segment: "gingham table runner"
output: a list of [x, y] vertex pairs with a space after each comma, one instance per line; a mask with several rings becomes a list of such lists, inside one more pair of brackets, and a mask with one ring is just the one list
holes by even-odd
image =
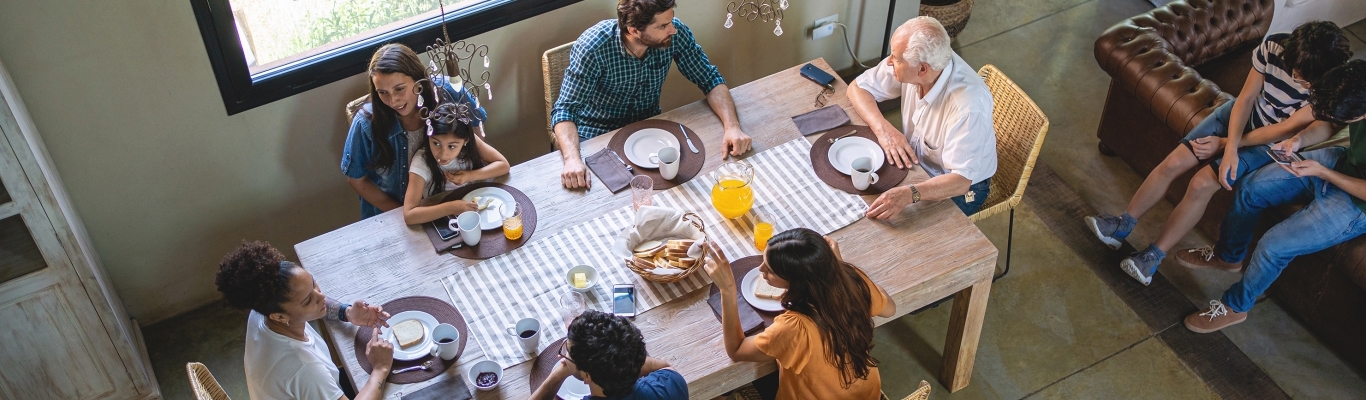
[[[698, 271], [678, 283], [660, 284], [646, 281], [624, 266], [622, 260], [611, 254], [611, 244], [633, 223], [634, 211], [628, 205], [589, 221], [535, 241], [521, 248], [461, 270], [442, 279], [443, 284], [468, 324], [470, 333], [489, 358], [507, 368], [534, 358], [522, 352], [517, 339], [506, 331], [521, 318], [534, 317], [542, 323], [540, 350], [565, 334], [566, 327], [561, 318], [559, 297], [568, 291], [565, 274], [571, 266], [590, 265], [599, 271], [598, 284], [586, 295], [589, 309], [610, 310], [611, 286], [620, 283], [634, 283], [637, 289], [637, 312], [641, 313], [711, 284], [704, 271]], [[809, 141], [799, 138], [745, 159], [755, 169], [753, 212], [735, 220], [723, 219], [710, 205], [710, 192], [717, 177], [715, 173], [702, 174], [685, 184], [654, 194], [653, 205], [694, 212], [704, 219], [709, 239], [720, 245], [730, 259], [759, 254], [752, 244], [752, 231], [755, 218], [772, 223], [776, 232], [803, 227], [827, 234], [861, 219], [867, 207], [860, 197], [831, 188], [815, 176], [809, 160]]]

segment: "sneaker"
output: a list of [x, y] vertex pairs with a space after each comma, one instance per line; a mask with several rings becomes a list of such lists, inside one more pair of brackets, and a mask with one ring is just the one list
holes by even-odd
[[1233, 272], [1239, 272], [1242, 268], [1241, 263], [1232, 263], [1226, 262], [1215, 256], [1214, 246], [1208, 245], [1203, 247], [1187, 249], [1180, 251], [1176, 254], [1176, 258], [1180, 264], [1188, 268], [1197, 269], [1211, 268]]
[[1201, 311], [1190, 315], [1184, 319], [1184, 325], [1190, 330], [1197, 333], [1211, 333], [1242, 322], [1246, 320], [1247, 316], [1247, 312], [1234, 312], [1228, 309], [1218, 300], [1211, 300], [1207, 309]]
[[1121, 216], [1115, 216], [1107, 214], [1102, 214], [1095, 216], [1088, 216], [1084, 217], [1087, 225], [1096, 236], [1105, 244], [1112, 249], [1119, 249], [1122, 245], [1124, 240], [1132, 229], [1136, 221], [1130, 217], [1126, 219], [1127, 215]]
[[1122, 270], [1145, 286], [1149, 285], [1162, 260], [1166, 255], [1151, 244], [1148, 248], [1134, 253], [1122, 260], [1120, 264]]

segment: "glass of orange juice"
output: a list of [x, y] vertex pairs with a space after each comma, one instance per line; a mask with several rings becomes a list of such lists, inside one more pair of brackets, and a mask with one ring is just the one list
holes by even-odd
[[767, 241], [774, 236], [774, 228], [772, 224], [767, 222], [756, 222], [754, 230], [754, 243], [756, 248], [761, 252], [766, 251]]
[[751, 185], [754, 175], [753, 167], [741, 161], [733, 161], [722, 164], [717, 170], [719, 177], [711, 192], [711, 201], [715, 209], [724, 217], [730, 219], [738, 218], [749, 212], [753, 205], [754, 199]]
[[519, 206], [513, 205], [513, 215], [506, 217], [503, 222], [503, 233], [508, 240], [517, 240], [521, 238], [523, 231], [522, 215], [521, 215]]

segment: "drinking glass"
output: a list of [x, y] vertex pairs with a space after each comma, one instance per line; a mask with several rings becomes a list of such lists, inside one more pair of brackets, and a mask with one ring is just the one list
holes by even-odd
[[587, 305], [585, 296], [581, 293], [574, 291], [568, 291], [559, 296], [559, 300], [561, 317], [565, 325], [566, 329], [572, 321], [586, 310]]
[[774, 228], [772, 224], [767, 222], [757, 222], [754, 231], [754, 244], [757, 250], [761, 252], [766, 250], [767, 241], [774, 235]]
[[637, 175], [631, 179], [630, 184], [632, 195], [632, 201], [633, 209], [637, 210], [643, 206], [648, 206], [652, 205], [653, 181], [651, 177], [643, 175]]
[[513, 215], [505, 218], [503, 222], [503, 230], [505, 237], [509, 240], [517, 240], [523, 235], [523, 228], [522, 217], [519, 206], [513, 204]]

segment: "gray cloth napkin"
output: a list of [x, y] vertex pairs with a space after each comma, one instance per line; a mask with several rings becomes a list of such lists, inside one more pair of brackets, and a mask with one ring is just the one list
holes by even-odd
[[838, 105], [832, 105], [793, 117], [792, 118], [802, 135], [808, 135], [829, 130], [849, 123], [851, 121], [847, 113]]
[[462, 375], [455, 375], [455, 376], [444, 380], [413, 393], [404, 395], [401, 400], [467, 400], [473, 398], [468, 387], [465, 385], [465, 381]]
[[606, 148], [585, 159], [587, 166], [611, 192], [615, 193], [627, 187], [633, 176], [626, 168], [622, 160], [610, 148]]

